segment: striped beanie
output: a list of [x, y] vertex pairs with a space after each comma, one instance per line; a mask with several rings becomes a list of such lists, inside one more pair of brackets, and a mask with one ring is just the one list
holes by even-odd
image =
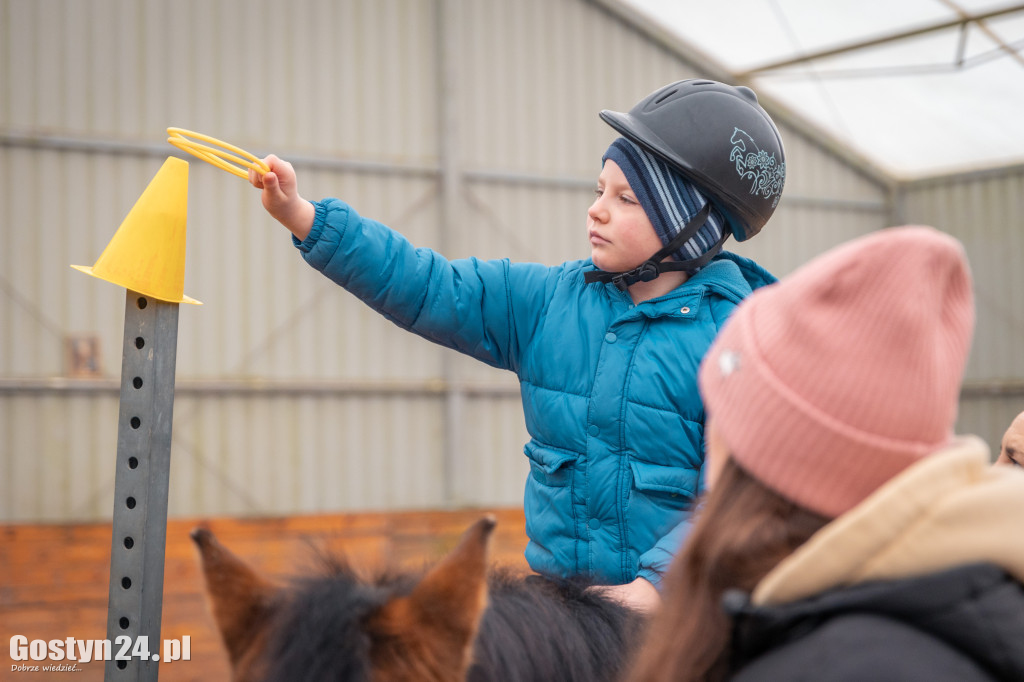
[[[624, 137], [620, 137], [612, 143], [602, 158], [602, 163], [610, 159], [618, 165], [661, 240], [666, 247], [683, 228], [687, 222], [701, 211], [708, 201], [695, 185], [660, 159]], [[709, 217], [697, 233], [672, 255], [676, 260], [685, 261], [700, 257], [717, 244], [722, 236], [726, 221], [718, 209], [712, 205]]]
[[960, 390], [974, 324], [974, 308], [971, 279], [963, 247], [956, 239], [927, 226], [884, 229], [844, 244], [816, 258], [777, 283], [757, 290], [739, 305], [706, 354], [699, 373], [699, 384], [706, 409], [734, 461], [760, 482], [792, 502], [828, 517], [837, 517], [857, 505], [887, 481], [923, 457], [947, 445], [952, 437]]

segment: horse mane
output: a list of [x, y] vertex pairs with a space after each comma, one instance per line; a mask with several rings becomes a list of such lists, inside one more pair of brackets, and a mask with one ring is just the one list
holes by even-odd
[[585, 591], [592, 583], [584, 579], [552, 580], [536, 575], [524, 578], [520, 573], [499, 569], [489, 575], [490, 604], [483, 617], [474, 650], [474, 662], [467, 677], [470, 681], [499, 680], [511, 682], [530, 682], [540, 679], [567, 681], [618, 680], [628, 653], [636, 645], [644, 621], [638, 613], [598, 593]]
[[489, 527], [473, 527], [459, 547], [437, 564], [420, 570], [386, 569], [368, 576], [352, 567], [344, 556], [318, 553], [319, 567], [282, 585], [266, 582], [207, 533], [194, 535], [203, 560], [209, 596], [232, 662], [235, 682], [271, 680], [317, 681], [328, 680], [503, 680], [514, 682], [545, 680], [600, 682], [619, 678], [645, 623], [641, 615], [593, 590], [587, 580], [555, 580], [482, 563]]
[[[591, 581], [577, 579], [557, 581], [498, 566], [488, 574], [489, 602], [474, 643], [472, 664], [466, 678], [470, 681], [534, 682], [540, 679], [588, 682], [618, 679], [628, 652], [639, 635], [642, 619], [637, 613], [601, 595], [586, 591]], [[395, 597], [408, 595], [426, 571], [386, 569], [369, 578], [360, 577], [343, 556], [321, 556], [321, 573], [292, 580], [288, 594], [268, 620], [272, 624], [267, 633], [262, 679], [302, 682], [328, 679], [371, 680], [370, 660], [371, 638], [364, 626], [367, 616]]]
[[385, 584], [368, 584], [358, 578], [343, 560], [332, 560], [330, 573], [295, 579], [281, 592], [264, 616], [265, 637], [260, 658], [258, 679], [272, 680], [317, 681], [330, 679], [371, 680], [370, 638], [363, 625], [365, 618], [389, 599], [394, 592]]

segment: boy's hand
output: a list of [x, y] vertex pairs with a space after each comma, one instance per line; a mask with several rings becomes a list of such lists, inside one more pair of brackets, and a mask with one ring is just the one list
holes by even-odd
[[312, 204], [298, 195], [296, 174], [291, 164], [273, 155], [269, 155], [264, 160], [270, 170], [262, 176], [254, 170], [249, 169], [249, 181], [255, 187], [262, 190], [262, 204], [269, 214], [287, 227], [299, 240], [304, 240], [311, 230], [315, 216], [315, 210]]
[[608, 586], [596, 586], [588, 588], [639, 612], [646, 614], [651, 614], [661, 606], [661, 597], [654, 585], [645, 579], [638, 577], [633, 582], [622, 585]]

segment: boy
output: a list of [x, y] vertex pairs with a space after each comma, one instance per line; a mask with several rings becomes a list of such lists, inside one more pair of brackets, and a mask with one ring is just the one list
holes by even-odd
[[337, 198], [313, 203], [300, 198], [292, 165], [270, 155], [266, 175], [249, 174], [268, 212], [293, 233], [294, 242], [309, 263], [402, 328], [518, 375], [530, 440], [524, 450], [532, 465], [524, 502], [529, 543], [525, 554], [533, 570], [551, 576], [588, 575], [613, 597], [645, 610], [660, 602], [656, 588], [688, 529], [689, 508], [700, 488], [704, 412], [696, 386], [696, 372], [703, 355], [731, 311], [753, 289], [775, 279], [753, 262], [719, 250], [730, 234], [743, 241], [757, 233], [775, 209], [786, 170], [779, 133], [750, 90], [702, 79], [671, 83], [643, 99], [629, 113], [601, 112], [602, 118], [622, 134], [607, 150], [586, 224], [592, 258], [554, 266], [469, 259], [450, 261], [428, 249], [417, 249], [390, 228], [362, 217]]

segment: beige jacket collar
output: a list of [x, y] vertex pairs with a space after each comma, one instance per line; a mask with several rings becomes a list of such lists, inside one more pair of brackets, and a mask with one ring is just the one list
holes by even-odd
[[885, 484], [855, 508], [830, 523], [770, 572], [757, 586], [752, 596], [754, 604], [775, 604], [791, 602], [833, 588], [872, 580], [908, 577], [980, 561], [992, 561], [1024, 582], [1024, 476], [1024, 472], [1007, 466], [991, 467], [987, 445], [975, 436], [958, 437], [949, 448], [925, 458]]

